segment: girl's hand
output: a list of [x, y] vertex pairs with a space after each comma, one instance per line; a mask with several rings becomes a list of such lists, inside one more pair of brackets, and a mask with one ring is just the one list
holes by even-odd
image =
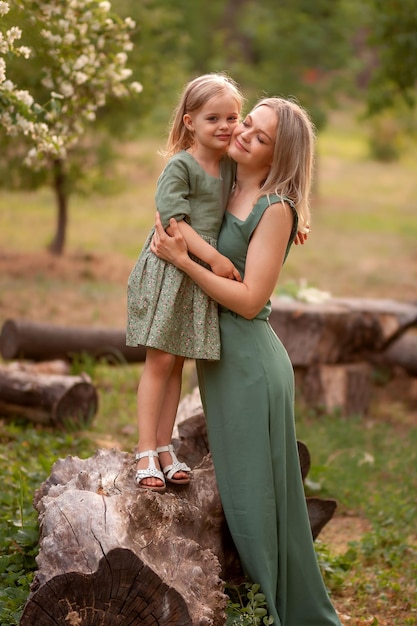
[[242, 279], [239, 272], [232, 262], [225, 256], [218, 253], [216, 256], [215, 261], [211, 264], [211, 268], [213, 272], [217, 275], [237, 281], [242, 282]]
[[308, 229], [306, 232], [298, 231], [294, 240], [294, 244], [297, 245], [301, 244], [302, 246], [306, 242], [310, 231], [310, 230], [309, 226]]
[[159, 257], [181, 268], [181, 264], [188, 258], [188, 250], [186, 242], [178, 227], [177, 221], [173, 218], [170, 219], [170, 226], [172, 230], [172, 236], [167, 234], [162, 225], [159, 212], [157, 210], [155, 221], [155, 232], [151, 242], [151, 251]]

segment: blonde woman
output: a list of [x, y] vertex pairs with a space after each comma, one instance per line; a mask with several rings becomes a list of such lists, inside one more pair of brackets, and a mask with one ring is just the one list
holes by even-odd
[[294, 102], [280, 98], [268, 98], [260, 101], [235, 129], [229, 148], [229, 154], [237, 163], [236, 182], [231, 194], [218, 241], [218, 250], [230, 259], [240, 272], [242, 282], [218, 276], [198, 264], [189, 256], [186, 244], [175, 222], [171, 220], [171, 236], [164, 231], [157, 214], [155, 236], [151, 245], [155, 253], [175, 264], [220, 305], [221, 357], [217, 362], [198, 361], [199, 386], [206, 415], [209, 441], [224, 512], [244, 570], [250, 580], [260, 584], [275, 626], [340, 626], [340, 622], [327, 594], [316, 559], [307, 510], [298, 456], [294, 419], [294, 382], [292, 366], [286, 351], [269, 324], [270, 298], [298, 229], [307, 231], [310, 220], [309, 202], [314, 150], [314, 131], [307, 113]]

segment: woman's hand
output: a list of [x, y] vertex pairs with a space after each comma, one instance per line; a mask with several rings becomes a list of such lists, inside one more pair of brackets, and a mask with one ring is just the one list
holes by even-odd
[[151, 242], [151, 251], [159, 257], [181, 268], [185, 261], [189, 259], [187, 245], [185, 240], [178, 227], [177, 221], [173, 218], [170, 219], [170, 224], [172, 236], [168, 235], [165, 231], [162, 225], [159, 212], [157, 210], [155, 221], [155, 232]]

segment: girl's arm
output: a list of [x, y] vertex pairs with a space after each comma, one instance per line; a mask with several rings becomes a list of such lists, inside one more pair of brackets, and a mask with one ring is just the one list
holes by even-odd
[[[240, 275], [238, 271], [231, 261], [226, 257], [218, 252], [215, 248], [206, 241], [185, 221], [182, 220], [176, 223], [186, 242], [189, 251], [194, 255], [209, 265], [214, 273], [225, 278], [241, 281]], [[169, 235], [174, 234], [170, 226], [166, 229]]]
[[249, 245], [246, 262], [245, 275], [242, 282], [232, 281], [217, 275], [195, 262], [189, 257], [186, 243], [175, 221], [171, 220], [170, 224], [173, 236], [169, 236], [162, 227], [158, 213], [156, 219], [156, 232], [151, 248], [155, 254], [174, 264], [186, 273], [213, 299], [227, 308], [248, 319], [254, 318], [270, 298], [279, 276], [291, 230], [293, 221], [292, 212], [288, 205], [283, 206], [281, 202], [270, 206], [265, 212], [253, 234]]

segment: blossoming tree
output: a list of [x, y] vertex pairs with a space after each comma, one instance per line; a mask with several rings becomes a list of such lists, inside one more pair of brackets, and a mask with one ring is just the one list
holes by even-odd
[[[132, 48], [130, 34], [135, 27], [135, 22], [129, 18], [122, 19], [112, 11], [111, 2], [95, 0], [15, 0], [12, 7], [8, 2], [0, 1], [0, 121], [3, 131], [10, 136], [24, 136], [28, 141], [28, 150], [24, 160], [27, 166], [36, 169], [48, 168], [51, 172], [57, 201], [57, 226], [55, 236], [49, 248], [53, 253], [62, 254], [65, 243], [69, 194], [67, 182], [67, 169], [71, 156], [87, 127], [96, 119], [97, 111], [106, 104], [108, 97], [127, 98], [141, 92], [142, 86], [137, 82], [130, 81], [131, 70], [126, 67], [129, 52]], [[41, 83], [49, 99], [37, 104], [28, 89], [20, 89], [8, 78], [6, 61], [10, 56], [28, 58], [42, 58]], [[10, 26], [11, 17], [19, 23], [26, 21], [28, 27], [37, 33], [36, 49], [17, 45], [17, 41], [22, 37], [22, 30], [16, 26]], [[3, 18], [8, 15], [9, 25]]]

